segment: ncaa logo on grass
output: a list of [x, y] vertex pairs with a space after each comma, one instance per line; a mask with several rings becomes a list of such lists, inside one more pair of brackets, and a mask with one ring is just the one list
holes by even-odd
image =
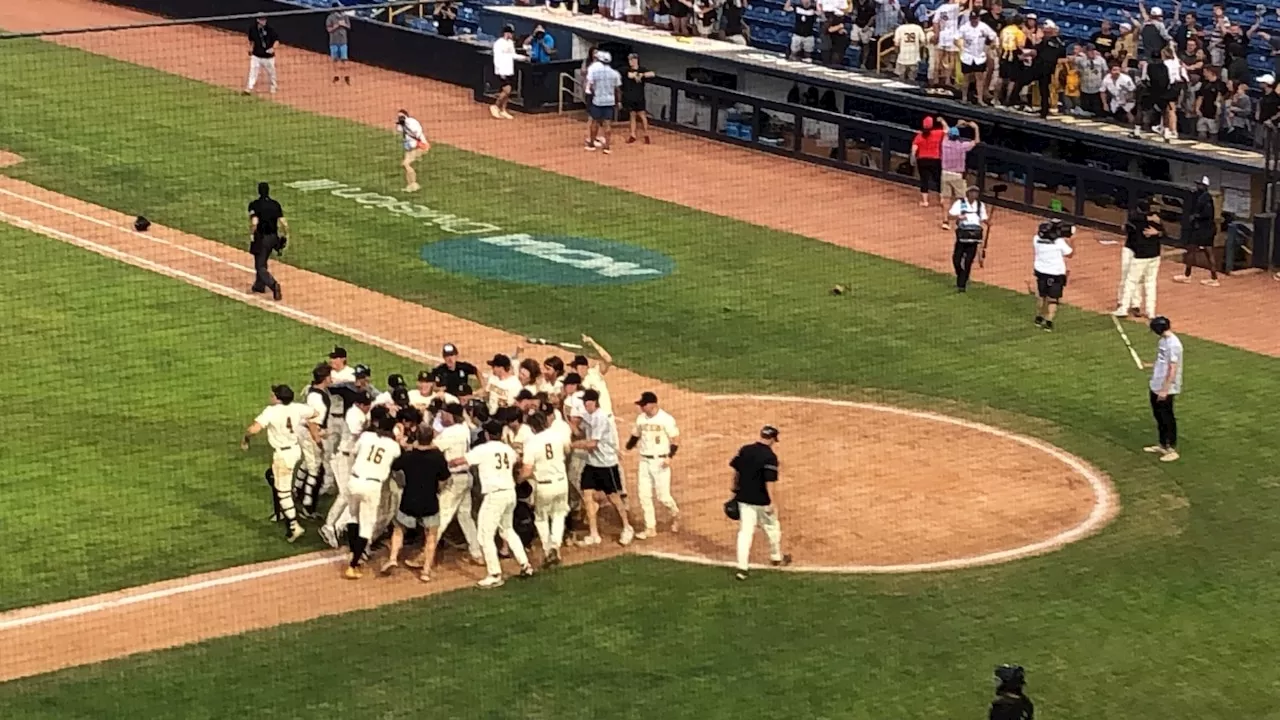
[[621, 243], [597, 239], [553, 236], [539, 236], [517, 233], [486, 237], [453, 238], [429, 244], [422, 248], [421, 257], [433, 266], [452, 273], [525, 284], [567, 286], [634, 283], [668, 276], [675, 270], [675, 262], [665, 255], [651, 250]]

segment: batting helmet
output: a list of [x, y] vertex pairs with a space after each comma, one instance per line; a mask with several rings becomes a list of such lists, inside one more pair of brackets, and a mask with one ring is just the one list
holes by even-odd
[[1171, 329], [1171, 322], [1167, 317], [1160, 315], [1162, 316], [1157, 316], [1150, 321], [1149, 326], [1152, 332], [1158, 335], [1162, 335], [1165, 332]]

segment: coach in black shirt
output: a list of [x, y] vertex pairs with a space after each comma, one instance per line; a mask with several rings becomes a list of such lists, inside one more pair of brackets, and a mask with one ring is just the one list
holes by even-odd
[[250, 94], [255, 87], [260, 71], [265, 71], [267, 75], [271, 92], [275, 93], [278, 88], [275, 60], [276, 46], [278, 42], [278, 36], [273, 28], [269, 26], [265, 15], [259, 15], [248, 32], [248, 39], [250, 43], [250, 69], [244, 95]]
[[254, 293], [263, 293], [270, 289], [275, 300], [279, 301], [282, 296], [280, 285], [270, 273], [268, 267], [271, 252], [285, 249], [288, 227], [283, 211], [279, 203], [269, 197], [269, 183], [261, 182], [258, 186], [259, 197], [248, 205], [248, 209], [251, 225], [251, 242], [249, 250], [254, 255], [255, 273], [255, 281], [251, 289]]
[[458, 360], [458, 351], [455, 345], [447, 344], [443, 347], [442, 354], [444, 362], [431, 370], [429, 374], [429, 380], [437, 387], [442, 387], [448, 394], [461, 398], [471, 394], [472, 387], [467, 378], [472, 377], [479, 378], [479, 371], [474, 365]]
[[790, 565], [791, 557], [781, 552], [781, 530], [769, 486], [778, 480], [778, 459], [772, 448], [778, 439], [779, 431], [775, 426], [767, 425], [761, 429], [759, 440], [742, 447], [730, 464], [734, 471], [733, 492], [738, 509], [740, 526], [737, 541], [737, 570], [735, 577], [739, 580], [747, 580], [750, 551], [757, 525], [763, 528], [769, 542], [771, 563], [775, 566]]
[[391, 573], [397, 566], [405, 531], [421, 527], [427, 535], [422, 557], [405, 563], [411, 567], [421, 567], [420, 580], [429, 581], [434, 561], [434, 550], [438, 543], [439, 523], [439, 503], [438, 496], [440, 485], [452, 476], [442, 451], [432, 446], [434, 432], [427, 425], [420, 425], [407, 435], [407, 450], [392, 463], [392, 470], [403, 473], [404, 487], [396, 515], [388, 560], [381, 569], [382, 574]]

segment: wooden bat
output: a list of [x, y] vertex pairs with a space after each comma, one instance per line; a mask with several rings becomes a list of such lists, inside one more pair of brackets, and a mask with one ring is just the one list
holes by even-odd
[[1143, 370], [1143, 365], [1139, 356], [1133, 347], [1129, 339], [1118, 318], [1114, 314], [1111, 318], [1116, 329], [1119, 334], [1136, 366], [1139, 370]]
[[544, 338], [526, 337], [525, 339], [528, 344], [535, 345], [557, 346], [565, 349], [576, 350], [584, 349], [584, 345], [568, 342], [560, 342], [551, 340]]

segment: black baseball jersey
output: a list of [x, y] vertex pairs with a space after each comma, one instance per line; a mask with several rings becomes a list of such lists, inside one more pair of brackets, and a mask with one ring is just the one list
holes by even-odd
[[733, 497], [739, 502], [752, 505], [765, 506], [772, 504], [767, 484], [778, 480], [778, 460], [772, 448], [761, 442], [754, 442], [741, 448], [729, 465], [739, 474]]
[[431, 382], [444, 388], [447, 393], [456, 397], [462, 397], [464, 388], [468, 386], [468, 377], [479, 377], [478, 369], [470, 363], [459, 361], [454, 363], [454, 368], [450, 369], [446, 364], [441, 364], [432, 369], [429, 375]]
[[260, 197], [250, 203], [248, 207], [249, 216], [258, 218], [258, 224], [254, 234], [255, 239], [271, 235], [278, 235], [279, 229], [279, 221], [283, 216], [283, 210], [279, 203], [270, 197]]
[[274, 58], [274, 47], [278, 40], [277, 32], [269, 25], [259, 26], [255, 20], [248, 33], [248, 37], [252, 44], [252, 55], [261, 58]]

